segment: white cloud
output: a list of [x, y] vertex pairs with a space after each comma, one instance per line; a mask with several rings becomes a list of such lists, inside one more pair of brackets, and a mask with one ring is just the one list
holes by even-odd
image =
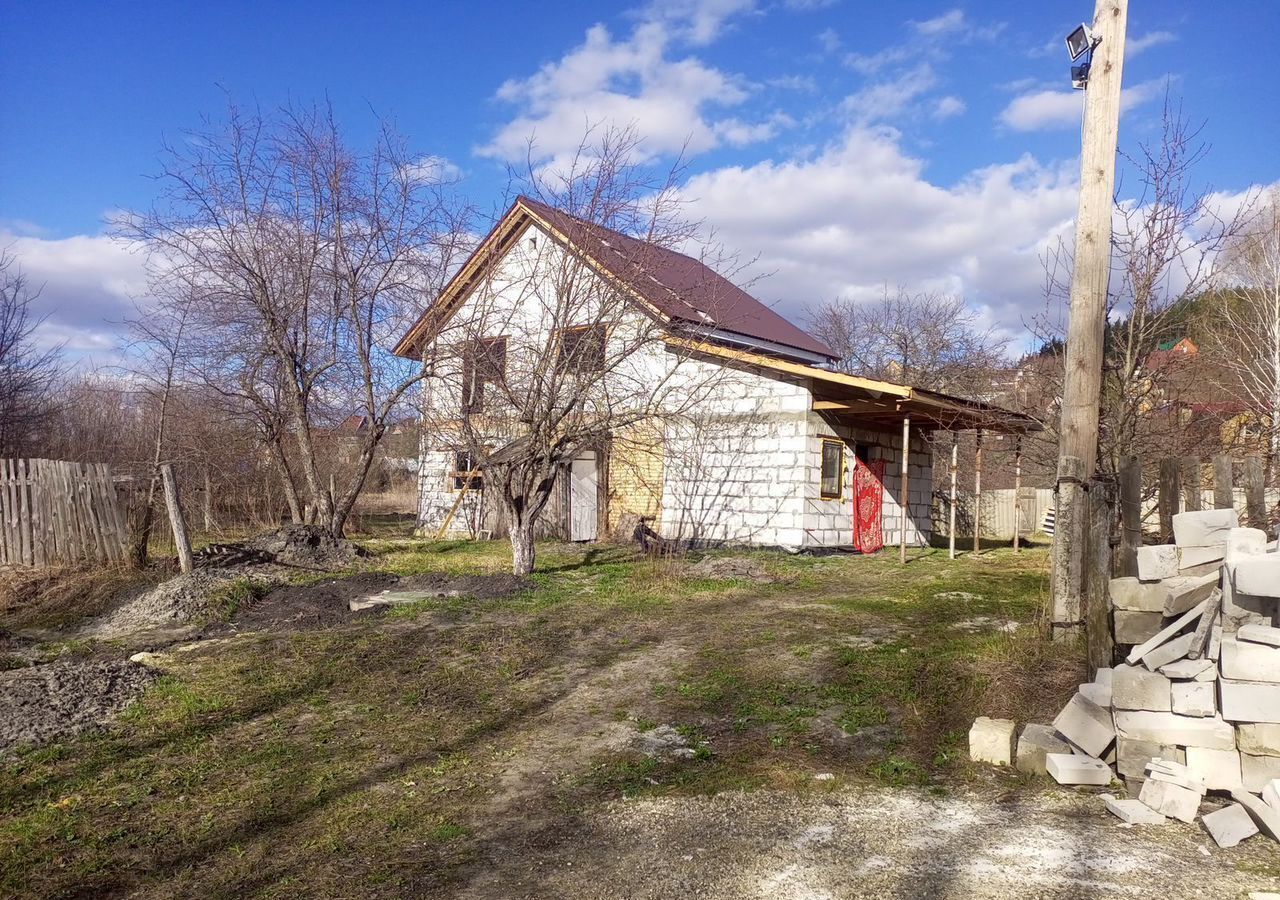
[[833, 53], [841, 47], [842, 41], [838, 33], [832, 28], [828, 27], [817, 35], [817, 40], [822, 49], [826, 53]]
[[818, 83], [813, 77], [805, 75], [786, 75], [768, 79], [765, 83], [771, 87], [787, 90], [792, 90], [805, 93], [812, 93], [817, 91]]
[[715, 134], [732, 146], [742, 146], [771, 139], [783, 128], [793, 125], [795, 120], [784, 113], [776, 113], [766, 121], [757, 123], [748, 123], [733, 119], [722, 120], [715, 124]]
[[0, 246], [9, 250], [34, 287], [41, 288], [32, 312], [44, 320], [37, 330], [37, 338], [43, 347], [64, 344], [69, 355], [77, 357], [112, 355], [120, 345], [121, 323], [134, 312], [133, 300], [147, 296], [147, 282], [143, 255], [112, 237], [80, 235], [66, 238], [52, 239], [0, 231]]
[[966, 103], [959, 97], [948, 95], [939, 99], [935, 105], [932, 114], [935, 119], [943, 120], [962, 114], [968, 109]]
[[1152, 47], [1178, 40], [1176, 35], [1169, 31], [1157, 30], [1138, 37], [1127, 38], [1125, 46], [1126, 55], [1131, 58]]
[[1012, 100], [1000, 114], [1000, 122], [1016, 130], [1027, 131], [1064, 127], [1080, 124], [1084, 97], [1081, 92], [1046, 89], [1019, 95]]
[[[1084, 98], [1083, 92], [1072, 90], [1059, 90], [1045, 89], [1019, 95], [1012, 100], [1000, 114], [1000, 121], [1005, 125], [1018, 131], [1030, 131], [1074, 127], [1080, 127]], [[1158, 97], [1163, 91], [1166, 83], [1165, 79], [1155, 79], [1121, 90], [1121, 113]]]
[[917, 56], [918, 52], [913, 46], [905, 45], [893, 45], [871, 54], [867, 54], [855, 52], [845, 56], [844, 64], [865, 75], [874, 75], [889, 66], [903, 63]]
[[672, 31], [674, 37], [695, 45], [707, 45], [716, 39], [725, 25], [735, 16], [753, 11], [755, 7], [755, 0], [655, 0], [641, 14], [643, 20], [664, 25]]
[[462, 173], [460, 167], [445, 157], [433, 155], [426, 155], [405, 167], [405, 175], [410, 178], [419, 179], [428, 182], [453, 182], [461, 178]]
[[910, 23], [914, 30], [922, 35], [933, 36], [943, 35], [955, 32], [966, 28], [966, 22], [963, 10], [956, 8], [931, 19], [920, 21], [914, 21]]
[[[644, 140], [644, 150], [654, 155], [682, 151], [697, 153], [717, 145], [721, 133], [742, 134], [740, 121], [721, 112], [744, 102], [750, 94], [743, 79], [710, 66], [692, 56], [679, 58], [673, 54], [681, 42], [702, 43], [713, 38], [731, 15], [752, 8], [750, 3], [726, 0], [685, 7], [673, 3], [654, 6], [626, 39], [616, 39], [603, 24], [594, 25], [587, 31], [584, 41], [555, 62], [547, 63], [530, 77], [508, 80], [498, 89], [497, 98], [519, 108], [517, 116], [500, 128], [489, 143], [477, 150], [480, 154], [511, 161], [524, 159], [531, 139], [539, 162], [561, 158], [578, 148], [589, 125], [634, 126]], [[757, 128], [760, 134], [772, 134], [766, 128]]]
[[937, 78], [931, 67], [926, 63], [905, 71], [893, 78], [872, 84], [845, 98], [840, 106], [858, 121], [869, 122], [887, 119], [900, 113], [937, 83]]
[[874, 299], [885, 284], [960, 293], [1010, 334], [1020, 334], [1022, 320], [1041, 310], [1043, 273], [1039, 253], [1069, 230], [1077, 202], [1075, 165], [1046, 166], [1029, 157], [977, 170], [954, 185], [938, 185], [925, 178], [925, 163], [905, 154], [893, 129], [854, 127], [839, 141], [814, 157], [720, 169], [693, 177], [682, 191], [691, 200], [690, 213], [714, 229], [717, 239], [746, 258], [759, 257], [742, 277], [763, 276], [752, 292], [793, 318], [802, 319], [805, 305], [838, 297]]

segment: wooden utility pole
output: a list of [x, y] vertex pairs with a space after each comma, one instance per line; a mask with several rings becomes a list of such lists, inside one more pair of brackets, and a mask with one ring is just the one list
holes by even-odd
[[[1063, 481], [1076, 476], [1063, 465], [1068, 458], [1078, 460], [1086, 479], [1092, 477], [1097, 465], [1099, 415], [1105, 322], [1110, 271], [1113, 199], [1128, 0], [1097, 0], [1092, 31], [1098, 43], [1092, 51], [1084, 104], [1079, 205], [1077, 214], [1059, 448], [1058, 485], [1058, 515], [1069, 521], [1087, 518], [1064, 506], [1084, 499], [1081, 491], [1062, 489]], [[1055, 536], [1052, 622], [1066, 633], [1078, 624], [1084, 586], [1078, 577], [1067, 577], [1070, 572], [1079, 570], [1065, 556], [1083, 549]]]
[[1251, 527], [1267, 529], [1265, 494], [1264, 465], [1261, 456], [1252, 455], [1245, 458], [1243, 476], [1247, 522]]
[[1072, 455], [1083, 461], [1086, 475], [1092, 475], [1096, 467], [1104, 333], [1110, 269], [1114, 181], [1128, 0], [1097, 0], [1093, 29], [1094, 36], [1100, 40], [1092, 56], [1084, 102], [1080, 187], [1071, 288], [1059, 459]]
[[177, 550], [180, 568], [183, 573], [190, 573], [193, 568], [193, 559], [190, 541], [181, 509], [176, 481], [171, 464], [163, 463], [160, 468], [167, 509]]
[[1186, 456], [1181, 460], [1182, 476], [1183, 504], [1184, 511], [1201, 511], [1203, 506], [1203, 497], [1202, 476], [1199, 459], [1193, 456]]

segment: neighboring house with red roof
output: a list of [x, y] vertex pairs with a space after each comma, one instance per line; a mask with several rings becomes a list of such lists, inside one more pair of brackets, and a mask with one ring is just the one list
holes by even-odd
[[[520, 196], [395, 349], [396, 354], [436, 367], [458, 367], [459, 350], [446, 339], [451, 323], [479, 305], [509, 307], [508, 318], [544, 315], [545, 305], [529, 304], [531, 259], [550, 250], [578, 264], [603, 290], [626, 298], [628, 313], [659, 325], [648, 360], [654, 379], [665, 378], [675, 354], [721, 376], [705, 411], [715, 424], [692, 436], [659, 423], [614, 436], [581, 453], [564, 472], [563, 489], [547, 514], [552, 533], [575, 540], [594, 540], [639, 516], [666, 539], [803, 548], [871, 548], [897, 542], [904, 527], [908, 544], [926, 544], [931, 532], [931, 459], [925, 432], [941, 427], [1023, 431], [1035, 428], [1030, 419], [987, 404], [831, 371], [835, 352], [695, 258], [588, 222]], [[420, 447], [418, 523], [423, 532], [501, 531], [484, 502], [484, 477], [443, 426], [423, 430]], [[429, 377], [423, 396], [424, 421], [439, 422], [438, 409], [469, 410], [467, 394], [483, 399], [486, 381], [502, 380], [508, 359], [520, 349], [507, 341], [542, 341], [533, 350], [540, 353], [574, 329], [574, 323], [545, 323], [526, 331], [498, 325], [471, 344], [482, 344], [483, 365], [473, 361], [454, 397], [438, 396]], [[593, 339], [614, 340], [612, 330]], [[904, 427], [909, 436], [904, 462]]]
[[1184, 337], [1175, 341], [1169, 340], [1161, 342], [1155, 350], [1149, 353], [1144, 363], [1144, 369], [1149, 372], [1157, 372], [1176, 366], [1194, 358], [1198, 353], [1198, 347], [1190, 338]]

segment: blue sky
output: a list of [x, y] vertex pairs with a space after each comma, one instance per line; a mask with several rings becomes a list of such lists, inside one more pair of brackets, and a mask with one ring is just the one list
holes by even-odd
[[[146, 294], [139, 260], [103, 236], [111, 212], [148, 204], [160, 141], [221, 111], [227, 91], [242, 104], [331, 99], [351, 139], [362, 143], [379, 115], [392, 117], [418, 152], [447, 158], [462, 171], [464, 190], [485, 210], [500, 201], [507, 162], [518, 159], [531, 135], [547, 160], [576, 145], [586, 121], [634, 122], [655, 160], [689, 144], [688, 210], [752, 265], [753, 292], [799, 319], [806, 304], [839, 296], [872, 297], [886, 284], [961, 293], [989, 320], [1014, 333], [1041, 304], [1039, 251], [1069, 229], [1074, 210], [1080, 94], [1070, 91], [1062, 36], [1092, 14], [1091, 3], [857, 3], [852, 0], [692, 0], [644, 4], [244, 3], [8, 3], [0, 7], [3, 137], [0, 141], [0, 246], [9, 245], [35, 280], [45, 282], [46, 337], [83, 354], [108, 354], [129, 298]], [[1274, 46], [1280, 34], [1280, 3], [1133, 3], [1121, 147], [1155, 137], [1166, 82], [1213, 148], [1199, 175], [1226, 198], [1280, 179], [1280, 107], [1275, 98]]]

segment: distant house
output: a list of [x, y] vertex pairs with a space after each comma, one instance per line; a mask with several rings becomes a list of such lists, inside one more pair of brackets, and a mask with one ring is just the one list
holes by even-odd
[[[337, 460], [343, 463], [350, 463], [359, 456], [373, 420], [366, 414], [351, 414], [334, 426], [318, 431], [318, 437], [329, 440], [334, 448]], [[413, 469], [416, 463], [413, 457], [413, 446], [416, 428], [416, 422], [410, 418], [387, 422], [380, 446], [383, 464], [395, 469]]]
[[1197, 356], [1199, 351], [1198, 347], [1190, 338], [1185, 337], [1175, 340], [1167, 340], [1160, 343], [1156, 350], [1149, 353], [1144, 363], [1144, 369], [1149, 372], [1159, 372], [1179, 365]]
[[[439, 339], [448, 318], [466, 309], [481, 278], [507, 286], [498, 301], [519, 307], [530, 292], [518, 273], [532, 271], [529, 254], [554, 249], [579, 261], [602, 288], [635, 300], [632, 315], [657, 317], [662, 332], [652, 350], [653, 378], [662, 377], [676, 350], [708, 371], [729, 373], [709, 404], [720, 426], [692, 438], [658, 430], [613, 435], [567, 464], [548, 521], [550, 532], [572, 540], [597, 540], [639, 516], [666, 539], [807, 549], [850, 548], [873, 550], [904, 535], [911, 546], [928, 542], [931, 528], [932, 457], [924, 438], [935, 428], [1029, 431], [1031, 419], [987, 404], [904, 385], [838, 373], [830, 368], [837, 355], [827, 346], [695, 259], [586, 222], [523, 196], [515, 202], [433, 304], [395, 347], [396, 354], [441, 366], [443, 357], [459, 352]], [[484, 478], [445, 427], [421, 434], [418, 525], [426, 533], [502, 532], [502, 522], [484, 502]], [[486, 379], [503, 379], [508, 334], [485, 336]], [[445, 402], [427, 395], [424, 405]]]

